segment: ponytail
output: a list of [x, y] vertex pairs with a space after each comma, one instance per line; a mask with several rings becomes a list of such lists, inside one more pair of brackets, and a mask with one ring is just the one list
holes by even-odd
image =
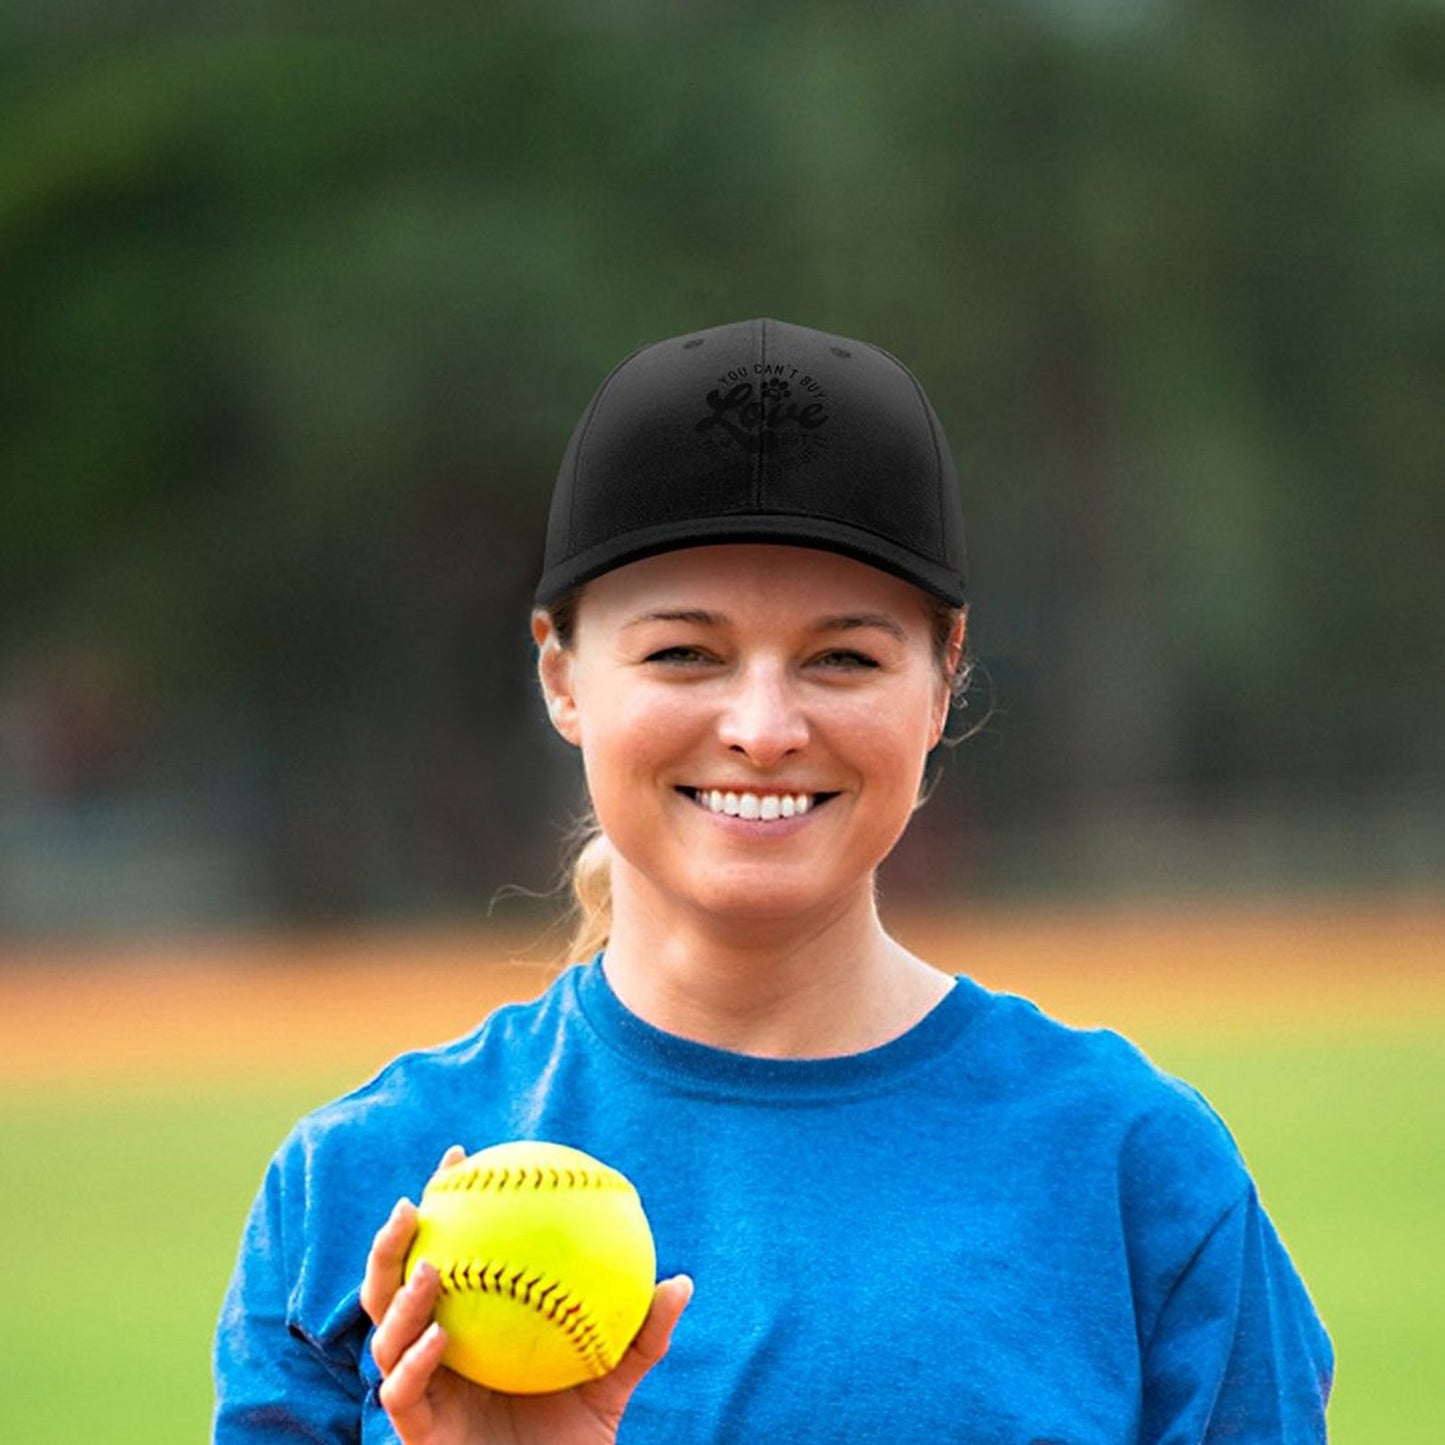
[[612, 924], [611, 895], [611, 845], [594, 819], [589, 817], [583, 823], [579, 832], [580, 845], [572, 858], [570, 876], [574, 922], [564, 961], [568, 963], [591, 958], [608, 943]]

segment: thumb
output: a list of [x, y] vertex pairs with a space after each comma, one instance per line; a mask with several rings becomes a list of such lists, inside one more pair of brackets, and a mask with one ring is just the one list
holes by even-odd
[[687, 1275], [678, 1275], [657, 1285], [649, 1312], [632, 1344], [609, 1378], [612, 1385], [622, 1393], [623, 1400], [630, 1396], [645, 1375], [666, 1355], [676, 1326], [694, 1293], [694, 1282]]

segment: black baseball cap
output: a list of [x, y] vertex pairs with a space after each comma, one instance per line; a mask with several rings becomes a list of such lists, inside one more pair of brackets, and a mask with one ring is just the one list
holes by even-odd
[[957, 607], [967, 593], [963, 522], [954, 463], [939, 420], [917, 379], [898, 359], [874, 345], [771, 319], [753, 319], [645, 345], [622, 361], [600, 387], [572, 433], [553, 494], [537, 603], [544, 606], [579, 585], [628, 562], [678, 548], [724, 542], [784, 543], [832, 550], [891, 572]]

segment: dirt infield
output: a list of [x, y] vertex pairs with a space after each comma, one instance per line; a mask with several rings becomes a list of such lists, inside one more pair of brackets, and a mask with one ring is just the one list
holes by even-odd
[[[527, 959], [515, 943], [482, 929], [294, 937], [210, 938], [142, 944], [0, 946], [0, 1087], [120, 1079], [223, 1076], [286, 1069], [369, 1070], [404, 1048], [427, 1045], [462, 1033], [498, 1004], [537, 993], [552, 976], [549, 967]], [[1024, 993], [1064, 1020], [1149, 1033], [1180, 1026], [1244, 1030], [1445, 1028], [1445, 901], [1402, 898], [1350, 904], [1307, 902], [1255, 907], [1191, 906], [1120, 911], [1046, 908], [1023, 912], [966, 911], [947, 919], [916, 919], [896, 926], [897, 935], [944, 970], [967, 973], [990, 987]]]

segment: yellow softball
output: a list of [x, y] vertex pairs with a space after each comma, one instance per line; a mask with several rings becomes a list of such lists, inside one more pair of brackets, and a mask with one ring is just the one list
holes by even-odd
[[404, 1272], [408, 1279], [423, 1258], [438, 1270], [442, 1291], [434, 1315], [449, 1339], [443, 1362], [459, 1374], [494, 1389], [514, 1394], [539, 1394], [565, 1389], [604, 1375], [616, 1366], [638, 1332], [651, 1304], [657, 1268], [653, 1238], [636, 1189], [623, 1174], [582, 1151], [555, 1143], [518, 1141], [486, 1148], [438, 1171], [427, 1184], [418, 1207], [418, 1228]]

